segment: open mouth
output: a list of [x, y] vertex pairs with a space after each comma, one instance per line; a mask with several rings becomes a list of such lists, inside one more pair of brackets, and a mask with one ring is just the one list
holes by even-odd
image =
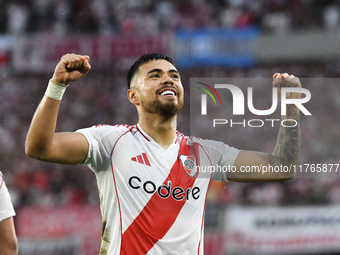
[[166, 89], [167, 90], [163, 90], [160, 94], [159, 92], [159, 95], [164, 96], [176, 96], [176, 92], [174, 90]]

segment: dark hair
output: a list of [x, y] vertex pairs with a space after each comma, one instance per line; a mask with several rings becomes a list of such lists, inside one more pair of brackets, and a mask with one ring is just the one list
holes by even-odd
[[133, 77], [138, 70], [140, 66], [151, 61], [156, 60], [165, 60], [169, 62], [173, 65], [175, 65], [174, 64], [173, 60], [169, 57], [159, 53], [149, 53], [142, 55], [130, 68], [129, 72], [128, 70], [127, 80], [127, 84], [129, 89], [130, 89], [131, 81]]

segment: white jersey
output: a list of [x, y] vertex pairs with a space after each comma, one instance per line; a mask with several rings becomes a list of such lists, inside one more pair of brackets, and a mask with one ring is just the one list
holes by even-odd
[[211, 179], [226, 180], [226, 174], [222, 172], [206, 173], [200, 173], [198, 166], [218, 166], [233, 165], [239, 150], [232, 148], [221, 142], [212, 141], [186, 137], [177, 132], [177, 137], [167, 149], [162, 149], [138, 124], [134, 126], [123, 125], [111, 126], [101, 125], [79, 130], [87, 139], [89, 144], [89, 151], [84, 164], [89, 166], [96, 175], [99, 192], [103, 223], [102, 228], [101, 255], [107, 254], [111, 255], [172, 254], [184, 255], [203, 254], [203, 235], [204, 209], [207, 192]]
[[6, 219], [15, 215], [15, 212], [13, 206], [11, 202], [10, 195], [7, 188], [5, 184], [4, 178], [0, 170], [0, 222]]

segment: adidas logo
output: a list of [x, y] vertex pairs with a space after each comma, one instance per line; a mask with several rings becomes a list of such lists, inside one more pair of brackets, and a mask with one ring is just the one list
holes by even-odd
[[142, 154], [135, 157], [132, 157], [131, 160], [139, 163], [147, 165], [147, 166], [151, 166], [150, 162], [146, 154], [147, 153], [142, 153]]

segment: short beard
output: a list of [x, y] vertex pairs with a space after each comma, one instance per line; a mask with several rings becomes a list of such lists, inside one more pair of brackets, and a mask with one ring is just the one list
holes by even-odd
[[156, 100], [152, 102], [145, 102], [143, 99], [141, 103], [146, 112], [153, 114], [156, 114], [163, 117], [168, 118], [172, 117], [178, 114], [183, 107], [184, 102], [181, 102], [177, 104], [171, 103], [163, 104], [158, 100]]

